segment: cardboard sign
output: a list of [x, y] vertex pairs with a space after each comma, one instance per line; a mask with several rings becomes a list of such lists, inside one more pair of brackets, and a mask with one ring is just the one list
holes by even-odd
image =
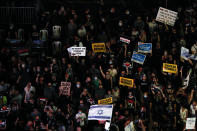
[[132, 56], [131, 61], [135, 62], [139, 64], [142, 64], [142, 66], [145, 60], [146, 56], [147, 55], [140, 54], [134, 51]]
[[130, 43], [130, 40], [122, 37], [120, 37], [120, 41], [128, 44]]
[[131, 87], [133, 87], [133, 81], [135, 80], [131, 79], [122, 77], [120, 77], [119, 84], [120, 85]]
[[129, 123], [124, 129], [126, 131], [136, 131], [134, 126], [133, 121]]
[[106, 50], [105, 43], [92, 43], [92, 48], [93, 52], [97, 53], [98, 52], [106, 52]]
[[177, 66], [178, 65], [174, 64], [163, 63], [163, 71], [166, 72], [171, 73], [175, 73], [176, 75], [177, 71]]
[[171, 25], [169, 26], [174, 26], [175, 22], [177, 18], [178, 13], [174, 11], [161, 7], [160, 7], [157, 14], [156, 19], [156, 21], [166, 24]]
[[186, 125], [186, 130], [190, 130], [195, 129], [196, 118], [194, 117], [192, 118], [187, 118]]
[[86, 56], [86, 47], [71, 47], [71, 56]]
[[70, 94], [71, 82], [61, 82], [61, 86], [59, 88], [60, 94], [70, 96]]
[[98, 100], [98, 104], [111, 104], [112, 102], [112, 97], [108, 97], [110, 98], [106, 98], [104, 99]]
[[138, 52], [145, 53], [152, 53], [152, 43], [144, 43], [138, 42]]

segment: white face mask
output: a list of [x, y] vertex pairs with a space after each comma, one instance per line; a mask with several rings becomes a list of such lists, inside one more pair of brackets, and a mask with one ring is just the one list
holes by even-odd
[[119, 23], [120, 28], [123, 24], [122, 22], [119, 22]]
[[22, 64], [22, 68], [26, 67], [25, 66], [25, 64]]
[[105, 19], [103, 18], [100, 20], [103, 22], [105, 22]]
[[130, 14], [130, 11], [126, 11], [125, 14], [128, 15]]
[[94, 76], [94, 80], [97, 80], [99, 78], [95, 77]]

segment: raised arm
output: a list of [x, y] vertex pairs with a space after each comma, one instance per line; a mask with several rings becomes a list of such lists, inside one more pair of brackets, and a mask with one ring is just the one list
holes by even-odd
[[103, 71], [101, 65], [99, 68], [101, 73], [103, 77], [103, 78], [107, 78], [106, 77]]

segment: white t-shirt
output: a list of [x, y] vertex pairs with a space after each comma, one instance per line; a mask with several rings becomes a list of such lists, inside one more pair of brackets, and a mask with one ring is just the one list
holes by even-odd
[[47, 41], [48, 37], [48, 31], [44, 29], [42, 30], [40, 30], [40, 40], [43, 41]]
[[80, 126], [84, 126], [85, 124], [86, 114], [84, 113], [77, 113], [75, 117], [75, 120], [76, 118], [77, 122], [80, 122]]
[[[195, 115], [195, 111], [197, 110], [195, 110], [193, 105], [192, 104], [190, 105], [191, 115]], [[197, 109], [197, 105], [195, 108]]]
[[59, 38], [61, 35], [61, 26], [56, 25], [54, 26], [53, 27], [53, 37], [55, 38]]

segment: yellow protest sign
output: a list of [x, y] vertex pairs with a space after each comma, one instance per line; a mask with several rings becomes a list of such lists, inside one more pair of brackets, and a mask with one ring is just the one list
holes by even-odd
[[177, 73], [177, 66], [178, 65], [174, 64], [163, 63], [163, 70], [164, 72], [173, 73]]
[[133, 87], [133, 81], [135, 80], [131, 79], [122, 77], [120, 77], [119, 84], [120, 85], [131, 87]]
[[106, 52], [106, 50], [105, 43], [92, 43], [92, 48], [93, 52], [97, 53], [98, 52]]
[[112, 97], [108, 97], [110, 98], [106, 98], [104, 99], [98, 100], [98, 104], [108, 104], [112, 103]]

